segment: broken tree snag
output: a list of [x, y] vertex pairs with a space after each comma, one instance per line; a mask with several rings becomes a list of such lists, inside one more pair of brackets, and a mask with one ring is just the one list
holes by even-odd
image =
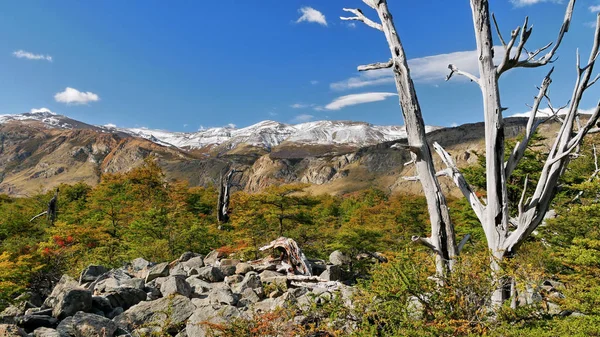
[[57, 188], [53, 197], [49, 202], [48, 205], [47, 210], [31, 218], [30, 222], [32, 222], [36, 219], [44, 215], [46, 215], [47, 220], [53, 225], [56, 218], [58, 209], [57, 208], [57, 200], [58, 196], [59, 188]]
[[276, 249], [281, 252], [280, 258], [283, 265], [289, 275], [297, 275], [312, 276], [312, 269], [308, 260], [295, 241], [290, 238], [280, 237], [269, 244], [259, 249], [261, 252], [270, 249]]
[[231, 190], [232, 187], [238, 186], [240, 184], [234, 183], [234, 178], [235, 174], [243, 172], [241, 171], [232, 169], [226, 174], [221, 174], [219, 187], [218, 206], [218, 210], [217, 215], [219, 223], [223, 224], [229, 222], [229, 206]]

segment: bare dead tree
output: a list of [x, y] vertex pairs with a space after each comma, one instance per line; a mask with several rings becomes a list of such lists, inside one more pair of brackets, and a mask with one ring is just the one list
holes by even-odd
[[[513, 256], [524, 241], [541, 223], [555, 194], [559, 179], [564, 172], [571, 157], [578, 150], [586, 134], [599, 131], [595, 126], [600, 116], [600, 102], [585, 124], [575, 128], [578, 121], [579, 105], [586, 90], [598, 80], [599, 76], [591, 79], [595, 62], [599, 54], [600, 36], [600, 14], [598, 15], [592, 50], [586, 64], [582, 66], [577, 56], [577, 78], [570, 103], [565, 106], [566, 114], [560, 118], [548, 99], [548, 89], [551, 83], [552, 69], [543, 80], [529, 116], [524, 139], [516, 144], [508, 160], [504, 161], [504, 125], [502, 113], [505, 109], [501, 104], [498, 80], [509, 69], [541, 67], [553, 62], [555, 54], [570, 26], [575, 0], [570, 0], [556, 41], [530, 52], [526, 48], [526, 44], [533, 31], [526, 18], [523, 26], [512, 31], [510, 40], [506, 42], [494, 17], [490, 15], [488, 0], [470, 0], [478, 55], [479, 77], [449, 65], [449, 80], [454, 74], [465, 76], [480, 87], [482, 93], [485, 129], [486, 183], [487, 202], [480, 200], [466, 181], [449, 154], [437, 143], [433, 145], [447, 168], [436, 174], [429, 148], [426, 142], [421, 112], [400, 39], [396, 31], [385, 0], [362, 0], [370, 7], [377, 11], [381, 24], [371, 21], [359, 9], [343, 9], [356, 15], [342, 20], [357, 20], [384, 32], [393, 58], [387, 62], [358, 67], [358, 71], [388, 68], [393, 68], [408, 135], [409, 148], [417, 167], [418, 179], [421, 183], [427, 199], [432, 227], [432, 238], [418, 240], [428, 246], [442, 259], [452, 259], [460, 250], [461, 244], [454, 246], [454, 231], [439, 187], [438, 176], [445, 175], [451, 178], [467, 199], [483, 227], [488, 245], [492, 255], [491, 268], [494, 275], [499, 275], [501, 259]], [[545, 120], [538, 118], [539, 107], [545, 99], [553, 112], [552, 119], [558, 120], [562, 125], [545, 162], [538, 182], [531, 197], [525, 198], [528, 188], [526, 179], [524, 190], [518, 205], [518, 216], [510, 218], [507, 190], [507, 181], [522, 158], [537, 128]], [[494, 49], [491, 23], [492, 19], [504, 50], [504, 58], [498, 66], [493, 63]], [[493, 293], [492, 305], [498, 307], [510, 296], [510, 291], [503, 290], [512, 283], [508, 280]], [[449, 262], [449, 271], [453, 262]], [[439, 240], [444, 235], [445, 240]]]
[[48, 205], [47, 210], [39, 214], [38, 214], [31, 219], [30, 222], [32, 222], [37, 218], [42, 217], [40, 216], [46, 215], [48, 222], [53, 225], [56, 219], [58, 209], [57, 208], [59, 188], [57, 188], [53, 197], [49, 202]]
[[229, 222], [229, 207], [231, 191], [232, 187], [239, 186], [239, 183], [235, 181], [235, 175], [244, 171], [232, 169], [226, 174], [222, 173], [220, 179], [219, 187], [218, 206], [217, 216], [219, 223], [224, 224]]

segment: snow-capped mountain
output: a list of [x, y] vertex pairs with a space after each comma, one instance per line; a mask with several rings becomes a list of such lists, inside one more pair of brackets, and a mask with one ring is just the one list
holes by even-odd
[[[243, 128], [236, 128], [231, 126], [210, 128], [188, 133], [184, 132], [173, 132], [143, 128], [120, 128], [113, 125], [93, 126], [54, 113], [47, 109], [32, 109], [29, 113], [10, 115], [0, 115], [0, 124], [12, 121], [38, 121], [50, 128], [72, 129], [85, 128], [97, 128], [105, 132], [118, 132], [147, 139], [161, 145], [172, 146], [182, 149], [199, 149], [216, 146], [221, 146], [230, 150], [242, 144], [270, 149], [279, 145], [283, 142], [287, 142], [311, 145], [347, 145], [359, 147], [377, 144], [383, 142], [406, 138], [405, 126], [378, 126], [363, 122], [343, 121], [317, 121], [292, 125], [273, 121], [265, 121]], [[426, 126], [427, 133], [440, 127]]]

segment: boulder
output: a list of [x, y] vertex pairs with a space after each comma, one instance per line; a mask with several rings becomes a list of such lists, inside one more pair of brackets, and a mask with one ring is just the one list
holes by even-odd
[[0, 336], [5, 337], [27, 337], [27, 334], [22, 329], [15, 325], [11, 324], [0, 324]]
[[254, 289], [252, 290], [258, 289], [262, 292], [263, 285], [262, 284], [261, 279], [257, 273], [255, 272], [250, 272], [248, 273], [247, 273], [242, 281], [238, 283], [233, 285], [234, 286], [234, 290], [238, 293], [242, 293], [247, 289]]
[[329, 260], [331, 264], [341, 266], [349, 264], [351, 262], [351, 258], [340, 251], [336, 250], [337, 251], [332, 252], [329, 257]]
[[41, 327], [33, 331], [33, 336], [36, 337], [61, 337], [58, 332], [57, 330], [49, 328]]
[[169, 276], [180, 276], [187, 277], [187, 271], [186, 271], [184, 266], [180, 263], [176, 263], [169, 271]]
[[237, 308], [232, 306], [226, 305], [217, 310], [216, 310], [211, 307], [201, 307], [197, 309], [189, 319], [186, 326], [186, 331], [188, 336], [201, 337], [207, 336], [211, 324], [221, 324], [232, 321], [237, 318], [248, 318]]
[[218, 268], [224, 276], [229, 276], [234, 275], [236, 270], [236, 266], [230, 265], [220, 265]]
[[20, 316], [16, 318], [17, 325], [21, 327], [27, 331], [32, 331], [40, 327], [44, 327], [51, 328], [56, 327], [58, 320], [52, 316], [46, 315], [23, 315], [25, 316]]
[[165, 262], [156, 265], [150, 268], [145, 279], [145, 283], [148, 283], [153, 280], [159, 277], [164, 277], [169, 275], [169, 263]]
[[43, 303], [42, 308], [54, 308], [58, 302], [60, 297], [64, 296], [64, 293], [68, 290], [79, 288], [79, 283], [67, 275], [63, 275], [59, 281], [55, 286], [50, 294]]
[[326, 269], [323, 273], [321, 273], [319, 277], [324, 280], [329, 281], [339, 281], [343, 279], [343, 272], [340, 265], [328, 265], [327, 264]]
[[200, 279], [196, 276], [191, 276], [186, 279], [186, 282], [190, 285], [193, 294], [198, 295], [208, 292], [209, 290], [213, 288], [213, 286], [209, 283], [205, 281]]
[[128, 269], [129, 273], [138, 278], [145, 278], [147, 275], [148, 270], [152, 265], [152, 263], [142, 258], [137, 258], [133, 260], [132, 260], [130, 264], [128, 265]]
[[191, 258], [190, 259], [186, 261], [181, 263], [185, 270], [189, 272], [189, 270], [191, 270], [195, 268], [198, 269], [204, 267], [203, 257], [202, 256], [199, 256]]
[[236, 268], [235, 273], [238, 274], [242, 274], [242, 275], [254, 270], [252, 266], [253, 265], [251, 265], [247, 263], [240, 263], [236, 265]]
[[117, 327], [115, 323], [104, 317], [90, 313], [78, 312], [73, 316], [69, 317], [61, 321], [56, 330], [61, 337], [111, 337], [115, 334]]
[[178, 294], [182, 295], [186, 297], [190, 297], [192, 290], [191, 286], [189, 285], [183, 277], [175, 276], [170, 276], [161, 284], [160, 290], [163, 296], [167, 296], [171, 295]]
[[237, 259], [222, 259], [220, 262], [220, 266], [237, 266], [241, 261]]
[[197, 277], [203, 280], [210, 282], [220, 282], [224, 280], [224, 276], [221, 271], [218, 267], [209, 266], [198, 269], [198, 272]]
[[181, 295], [175, 295], [173, 296], [165, 297], [152, 301], [145, 301], [133, 306], [113, 319], [117, 326], [127, 331], [131, 331], [136, 328], [144, 326], [156, 326], [164, 331], [169, 329], [169, 325], [176, 326], [185, 322], [192, 314], [196, 308], [188, 298]]
[[120, 307], [126, 310], [132, 306], [137, 304], [142, 301], [146, 300], [147, 296], [146, 292], [143, 290], [135, 288], [119, 288], [106, 294], [102, 295], [109, 301], [111, 308], [115, 308]]
[[90, 265], [84, 269], [81, 273], [80, 275], [79, 282], [81, 284], [95, 281], [98, 277], [107, 272], [107, 270], [104, 266], [96, 265]]
[[218, 289], [214, 289], [210, 292], [209, 297], [210, 303], [217, 306], [220, 305], [230, 305], [235, 306], [239, 300], [239, 296], [231, 291], [231, 289], [225, 288]]
[[244, 277], [242, 275], [238, 274], [234, 274], [234, 275], [227, 276], [224, 278], [224, 282], [229, 285], [231, 286], [232, 285], [240, 282], [243, 281]]
[[191, 252], [188, 251], [183, 253], [178, 260], [180, 262], [185, 262], [191, 259], [192, 258], [198, 256], [195, 253]]
[[261, 298], [259, 296], [253, 289], [247, 288], [241, 293], [241, 297], [238, 302], [238, 306], [248, 306], [255, 303], [259, 302]]
[[61, 319], [73, 315], [79, 311], [89, 312], [92, 308], [92, 292], [86, 289], [72, 289], [64, 291], [58, 298], [58, 302], [53, 306], [52, 316]]
[[227, 255], [223, 253], [216, 250], [212, 250], [204, 259], [204, 264], [207, 265], [214, 266], [218, 266], [218, 263], [219, 259], [223, 258]]

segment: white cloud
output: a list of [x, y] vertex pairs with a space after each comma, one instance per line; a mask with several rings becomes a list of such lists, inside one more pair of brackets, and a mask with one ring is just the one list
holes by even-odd
[[53, 60], [52, 56], [48, 55], [39, 54], [35, 54], [23, 50], [19, 50], [14, 52], [13, 51], [13, 55], [18, 58], [23, 58], [31, 60], [45, 60], [50, 62], [54, 61]]
[[297, 19], [296, 23], [305, 22], [312, 22], [320, 24], [324, 26], [327, 26], [327, 22], [325, 16], [319, 11], [311, 7], [303, 7], [298, 10], [302, 15], [299, 19]]
[[[538, 110], [536, 117], [547, 117], [551, 116], [552, 112], [549, 108], [543, 108]], [[595, 112], [596, 108], [597, 107], [592, 107], [594, 108], [584, 109], [579, 109], [577, 113], [585, 115], [590, 115]], [[526, 112], [518, 113], [514, 114], [508, 117], [529, 117], [531, 110]], [[559, 115], [565, 115], [568, 111], [569, 110], [565, 108], [565, 109], [560, 110]]]
[[99, 96], [97, 94], [90, 92], [80, 92], [79, 90], [69, 87], [68, 87], [62, 92], [57, 93], [54, 97], [57, 102], [76, 105], [87, 104], [90, 102], [95, 102], [99, 100]]
[[394, 93], [382, 92], [366, 92], [368, 93], [353, 94], [339, 97], [334, 100], [330, 103], [326, 105], [324, 109], [329, 110], [339, 110], [345, 107], [355, 105], [385, 100], [387, 97], [394, 96], [398, 95]]
[[600, 4], [598, 5], [594, 5], [589, 7], [589, 9], [592, 13], [599, 12], [600, 12]]
[[319, 84], [319, 81], [315, 80], [311, 80], [310, 83], [310, 84], [315, 85]]
[[271, 110], [268, 114], [271, 116], [277, 116], [278, 114], [276, 112], [272, 111]]
[[39, 109], [35, 109], [35, 108], [30, 110], [30, 113], [46, 113], [54, 115], [56, 114], [49, 109], [44, 107]]
[[449, 126], [453, 127], [457, 127], [458, 125], [458, 123], [454, 122]]
[[291, 108], [298, 109], [302, 109], [311, 107], [315, 107], [315, 104], [310, 104], [297, 103], [290, 105]]
[[104, 127], [109, 128], [116, 128], [118, 127], [114, 124], [112, 123], [108, 123], [104, 125]]
[[235, 127], [236, 129], [236, 124], [230, 123], [225, 126], [225, 127], [234, 129]]
[[511, 3], [516, 7], [522, 7], [536, 4], [544, 2], [550, 2], [559, 3], [562, 1], [560, 0], [510, 0]]
[[[411, 76], [413, 81], [421, 83], [429, 83], [445, 81], [446, 76], [449, 74], [448, 64], [454, 64], [458, 69], [477, 75], [479, 74], [477, 58], [477, 50], [472, 51], [462, 51], [435, 55], [412, 59], [408, 60]], [[330, 84], [330, 89], [339, 91], [360, 88], [368, 86], [384, 85], [394, 83], [393, 73], [391, 69], [381, 69], [361, 73], [357, 76], [341, 81]], [[494, 46], [494, 61], [496, 64], [500, 63], [505, 54], [502, 46]], [[467, 77], [461, 76], [455, 76], [454, 80], [468, 81]]]
[[349, 28], [356, 28], [356, 24], [353, 22], [349, 22], [351, 23], [347, 23], [346, 26]]
[[594, 29], [596, 28], [596, 24], [598, 24], [594, 21], [588, 21], [590, 22], [585, 22], [584, 25], [590, 28], [594, 28]]
[[184, 129], [185, 128], [188, 127], [188, 124], [183, 124]]
[[314, 119], [314, 117], [313, 115], [305, 114], [301, 114], [296, 116], [290, 121], [293, 123], [305, 123], [310, 121]]

